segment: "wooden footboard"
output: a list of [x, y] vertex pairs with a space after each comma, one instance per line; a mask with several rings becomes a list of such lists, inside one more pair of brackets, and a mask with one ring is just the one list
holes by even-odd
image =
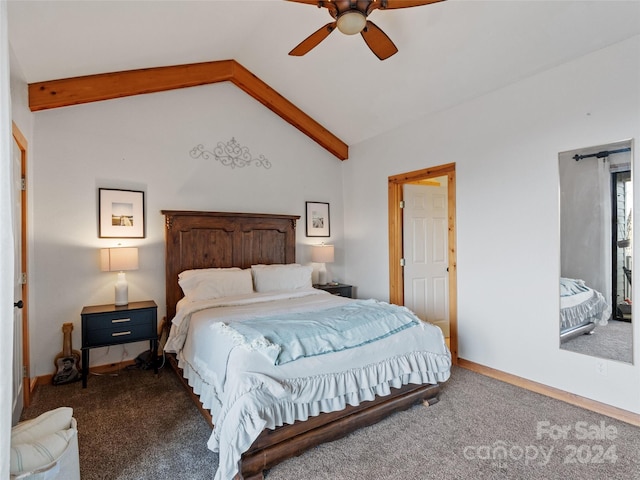
[[[263, 479], [263, 471], [268, 469], [289, 458], [300, 455], [311, 448], [326, 442], [337, 440], [362, 427], [375, 424], [393, 413], [404, 410], [420, 402], [427, 402], [430, 406], [438, 401], [440, 385], [419, 385], [409, 384], [397, 389], [393, 388], [391, 395], [364, 402], [358, 406], [350, 406], [340, 411], [320, 414], [305, 421], [298, 421], [293, 424], [279, 427], [273, 430], [265, 429], [246, 452], [242, 456], [240, 469], [241, 475], [236, 476], [236, 480], [256, 480]], [[203, 408], [198, 398], [182, 374], [182, 370], [178, 367], [175, 355], [167, 353], [168, 361], [205, 419], [213, 427], [212, 418], [209, 411]]]
[[398, 389], [392, 389], [390, 396], [378, 397], [372, 401], [364, 402], [358, 406], [348, 406], [345, 410], [329, 413], [325, 413], [302, 422], [298, 422], [271, 430], [266, 429], [242, 456], [241, 465], [241, 475], [244, 480], [263, 480], [263, 471], [272, 467], [286, 459], [296, 456], [320, 444], [341, 438], [364, 426], [373, 425], [391, 414], [408, 408], [420, 402], [427, 402], [430, 406], [438, 401], [440, 386], [436, 385], [406, 385]]

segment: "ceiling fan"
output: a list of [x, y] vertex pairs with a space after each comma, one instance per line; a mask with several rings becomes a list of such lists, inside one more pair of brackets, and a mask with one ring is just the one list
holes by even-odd
[[319, 8], [327, 8], [334, 20], [313, 33], [292, 50], [288, 55], [299, 56], [305, 55], [327, 37], [336, 28], [343, 33], [349, 35], [360, 33], [368, 46], [379, 59], [384, 60], [397, 53], [398, 49], [389, 37], [376, 25], [367, 18], [370, 13], [375, 10], [395, 9], [412, 7], [425, 5], [439, 2], [444, 0], [287, 0], [294, 2], [315, 5]]

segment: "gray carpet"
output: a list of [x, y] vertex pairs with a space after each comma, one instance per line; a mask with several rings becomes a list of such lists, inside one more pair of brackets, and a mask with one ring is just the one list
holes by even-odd
[[596, 327], [592, 334], [579, 336], [569, 340], [561, 345], [562, 349], [593, 356], [603, 358], [629, 363], [633, 363], [633, 354], [632, 341], [633, 335], [631, 322], [610, 320], [607, 325]]
[[217, 455], [208, 450], [206, 446], [211, 430], [171, 370], [161, 370], [157, 378], [152, 371], [132, 370], [122, 370], [117, 375], [89, 376], [87, 389], [82, 389], [81, 382], [57, 386], [50, 385], [38, 387], [31, 406], [23, 412], [23, 419], [32, 418], [43, 412], [59, 406], [71, 406], [74, 410], [74, 416], [78, 422], [78, 434], [82, 480], [187, 479], [211, 479], [217, 464]]
[[[640, 430], [636, 427], [456, 367], [451, 378], [444, 386], [439, 402], [430, 407], [416, 406], [332, 443], [325, 444], [275, 467], [266, 474], [266, 480], [362, 480], [413, 479], [418, 480], [452, 478], [464, 480], [491, 479], [640, 479]], [[64, 405], [72, 406], [78, 422], [82, 480], [102, 479], [119, 480], [148, 479], [212, 479], [218, 456], [205, 448], [210, 430], [171, 371], [163, 370], [157, 378], [150, 371], [126, 370], [116, 376], [91, 376], [86, 390], [78, 383], [61, 386], [44, 386], [37, 389], [32, 406], [24, 412], [23, 418], [32, 418], [49, 409]], [[604, 430], [607, 438], [582, 438], [584, 429], [595, 435]], [[570, 427], [565, 439], [558, 436], [564, 426]]]

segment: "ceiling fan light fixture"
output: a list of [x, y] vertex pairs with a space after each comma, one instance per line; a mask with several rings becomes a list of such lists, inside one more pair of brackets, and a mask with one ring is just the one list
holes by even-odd
[[350, 10], [340, 15], [337, 19], [337, 27], [340, 32], [347, 35], [353, 35], [361, 32], [366, 27], [366, 18], [364, 14], [357, 10]]

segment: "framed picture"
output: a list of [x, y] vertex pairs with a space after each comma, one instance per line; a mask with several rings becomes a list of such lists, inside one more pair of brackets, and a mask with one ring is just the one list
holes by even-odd
[[306, 202], [306, 237], [330, 237], [330, 224], [329, 203], [319, 202]]
[[144, 202], [144, 192], [138, 191], [107, 189], [99, 188], [99, 238], [145, 238]]

